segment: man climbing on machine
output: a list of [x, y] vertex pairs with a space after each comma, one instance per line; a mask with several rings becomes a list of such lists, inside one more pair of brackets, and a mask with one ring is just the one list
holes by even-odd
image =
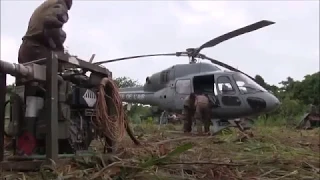
[[[62, 29], [63, 25], [69, 20], [68, 12], [71, 8], [72, 4], [72, 0], [46, 0], [34, 11], [29, 21], [27, 31], [22, 40], [18, 55], [18, 63], [26, 63], [48, 57], [52, 51], [64, 51], [63, 44], [66, 39], [66, 34]], [[35, 129], [36, 118], [38, 111], [43, 105], [44, 92], [37, 86], [42, 86], [31, 82], [25, 82], [25, 99], [26, 103], [25, 120], [21, 128], [23, 132], [20, 135], [17, 142], [19, 151], [18, 153], [28, 155], [32, 154], [36, 146]], [[22, 83], [22, 79], [17, 78], [16, 84], [18, 85]]]
[[66, 33], [62, 29], [63, 25], [69, 20], [68, 12], [71, 8], [72, 4], [72, 0], [46, 0], [34, 11], [30, 19], [26, 33], [22, 39], [22, 43], [19, 50], [18, 59], [18, 63], [24, 63], [47, 57], [48, 53], [52, 51], [59, 51], [64, 50], [63, 45], [66, 38]]

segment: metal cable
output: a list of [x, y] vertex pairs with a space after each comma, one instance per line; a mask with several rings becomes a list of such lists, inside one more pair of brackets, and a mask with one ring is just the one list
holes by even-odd
[[[107, 78], [103, 78], [100, 83], [100, 84], [96, 106], [96, 118], [93, 119], [93, 122], [97, 129], [100, 135], [107, 137], [114, 142], [118, 142], [122, 140], [126, 132], [125, 113], [122, 107], [122, 102], [120, 97], [119, 90], [115, 82]], [[116, 113], [110, 115], [108, 112], [110, 108], [111, 104], [107, 105], [107, 98], [112, 101]], [[106, 89], [111, 90], [110, 96], [106, 94]]]

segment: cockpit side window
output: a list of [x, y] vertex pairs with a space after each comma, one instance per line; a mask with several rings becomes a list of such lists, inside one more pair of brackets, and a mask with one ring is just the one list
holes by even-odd
[[236, 94], [237, 92], [234, 86], [232, 86], [232, 82], [230, 78], [227, 76], [219, 76], [217, 80], [217, 85], [219, 93], [221, 96], [221, 104], [225, 106], [239, 106], [241, 105], [241, 101], [237, 95]]
[[217, 84], [219, 93], [222, 94], [235, 94], [236, 92], [232, 85], [230, 78], [226, 76], [220, 76], [217, 80]]
[[188, 94], [188, 96], [191, 92], [191, 81], [187, 79], [183, 80], [177, 80], [176, 83], [176, 92], [179, 94]]
[[242, 94], [250, 94], [260, 92], [266, 92], [266, 90], [254, 81], [246, 76], [242, 74], [238, 73], [240, 74], [234, 74], [233, 77], [234, 81], [235, 79], [236, 85], [237, 85], [239, 89]]

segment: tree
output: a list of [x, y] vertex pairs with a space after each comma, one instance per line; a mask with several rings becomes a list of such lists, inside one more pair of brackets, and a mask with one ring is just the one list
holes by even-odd
[[306, 105], [311, 104], [318, 106], [320, 105], [320, 72], [318, 72], [310, 75], [306, 75], [302, 81], [300, 82], [295, 82], [295, 83], [292, 89], [292, 94], [293, 98], [300, 100], [302, 103]]
[[11, 93], [13, 89], [14, 85], [12, 83], [11, 85], [7, 85], [7, 93]]
[[295, 81], [292, 77], [288, 77], [284, 80], [278, 84], [283, 85], [280, 87], [266, 83], [261, 75], [256, 75], [255, 78], [256, 82], [268, 90], [273, 92], [277, 96], [281, 102], [281, 105], [279, 109], [273, 112], [268, 114], [270, 120], [274, 119], [286, 119], [298, 116], [305, 112], [306, 109], [309, 104], [313, 104], [314, 105], [319, 106], [320, 96], [320, 72], [318, 72], [310, 75], [306, 75], [302, 81]]
[[[140, 116], [147, 116], [151, 114], [151, 112], [150, 107], [143, 106], [138, 104], [132, 104], [131, 108], [129, 112], [127, 112], [127, 114], [130, 120], [135, 123], [140, 122]], [[137, 87], [141, 86], [138, 81], [132, 79], [124, 76], [125, 77], [118, 77], [114, 80], [119, 88], [124, 88]]]
[[141, 122], [141, 116], [152, 116], [151, 108], [150, 107], [137, 104], [133, 104], [129, 112], [127, 112], [127, 114], [130, 118], [131, 122], [136, 123]]
[[135, 87], [140, 86], [141, 86], [138, 81], [132, 79], [128, 77], [124, 76], [125, 77], [118, 77], [114, 79], [116, 80], [114, 80], [119, 88]]
[[267, 84], [266, 84], [264, 79], [259, 75], [256, 75], [255, 78], [256, 82], [261, 86], [267, 89]]
[[288, 78], [284, 81], [282, 81], [278, 84], [283, 85], [283, 89], [288, 90], [288, 88], [292, 88], [292, 86], [293, 86], [295, 82], [293, 78], [289, 77], [286, 77]]

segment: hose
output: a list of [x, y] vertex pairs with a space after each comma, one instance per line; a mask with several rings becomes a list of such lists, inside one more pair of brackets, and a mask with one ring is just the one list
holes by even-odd
[[[122, 140], [125, 135], [127, 123], [126, 125], [125, 120], [125, 113], [122, 107], [122, 102], [120, 97], [119, 90], [115, 82], [107, 78], [103, 78], [100, 83], [98, 93], [97, 102], [95, 107], [96, 111], [96, 118], [93, 118], [93, 123], [97, 130], [99, 134], [109, 138], [111, 141], [118, 142]], [[113, 114], [109, 114], [110, 109], [112, 108], [112, 104], [107, 105], [107, 98], [112, 101], [115, 111]], [[107, 89], [110, 96], [106, 93]]]

